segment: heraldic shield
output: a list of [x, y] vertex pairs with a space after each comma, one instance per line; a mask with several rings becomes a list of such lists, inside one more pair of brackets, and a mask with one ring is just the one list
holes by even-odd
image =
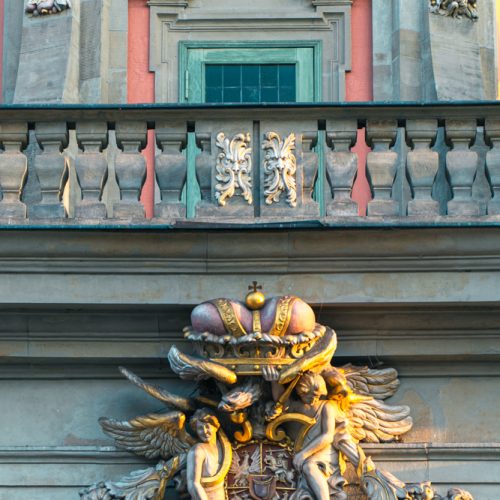
[[249, 499], [262, 500], [270, 498], [288, 500], [296, 489], [297, 479], [292, 463], [293, 457], [291, 448], [265, 442], [256, 442], [250, 444], [237, 447], [233, 450], [233, 461], [226, 479], [226, 489], [229, 500], [240, 500]]
[[353, 498], [345, 488], [345, 466], [349, 461], [357, 477], [358, 488], [368, 500], [419, 500], [426, 498], [437, 500], [472, 500], [470, 493], [455, 488], [440, 496], [429, 483], [404, 483], [387, 471], [378, 468], [364, 452], [363, 443], [397, 442], [412, 426], [409, 407], [389, 404], [386, 400], [395, 394], [399, 385], [398, 373], [390, 367], [376, 368], [351, 365], [336, 366], [332, 363], [337, 345], [337, 335], [331, 327], [318, 324], [313, 310], [304, 300], [292, 295], [265, 298], [255, 282], [244, 302], [225, 298], [214, 299], [195, 306], [191, 316], [191, 324], [184, 329], [184, 349], [189, 342], [191, 348], [189, 354], [172, 345], [167, 358], [174, 375], [193, 384], [190, 396], [181, 396], [160, 385], [150, 384], [126, 368], [120, 368], [121, 373], [133, 384], [164, 405], [165, 410], [125, 420], [104, 417], [98, 420], [105, 433], [112, 437], [117, 445], [149, 460], [156, 460], [155, 466], [133, 472], [117, 481], [102, 481], [80, 491], [81, 500], [164, 500], [183, 499], [228, 500], [347, 500]]

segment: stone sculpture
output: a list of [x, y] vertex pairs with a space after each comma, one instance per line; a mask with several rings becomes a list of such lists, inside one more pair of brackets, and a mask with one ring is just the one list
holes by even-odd
[[228, 200], [240, 191], [243, 197], [250, 206], [253, 202], [252, 195], [252, 167], [250, 141], [250, 134], [245, 134], [241, 133], [236, 135], [231, 139], [227, 138], [223, 132], [217, 135], [216, 145], [220, 151], [217, 157], [216, 168], [216, 179], [218, 182], [215, 186], [215, 196], [219, 205], [225, 206]]
[[63, 11], [63, 10], [71, 8], [71, 4], [70, 0], [29, 0], [26, 6], [25, 12], [36, 16], [41, 15], [54, 14]]
[[457, 18], [464, 16], [476, 21], [478, 17], [477, 6], [477, 0], [430, 0], [429, 8], [430, 12], [452, 17]]
[[360, 442], [392, 442], [412, 427], [408, 406], [394, 406], [383, 402], [396, 392], [399, 384], [397, 372], [392, 368], [375, 369], [350, 365], [335, 367], [330, 364], [337, 345], [335, 330], [316, 323], [314, 312], [307, 303], [295, 296], [265, 298], [255, 282], [244, 302], [221, 298], [200, 304], [192, 312], [191, 325], [184, 330], [185, 339], [193, 345], [196, 354], [185, 354], [173, 345], [167, 357], [174, 373], [182, 379], [196, 382], [196, 389], [191, 397], [181, 397], [161, 387], [147, 383], [124, 367], [119, 370], [136, 386], [166, 405], [168, 412], [151, 414], [124, 421], [101, 417], [100, 423], [104, 431], [114, 439], [117, 445], [148, 459], [159, 460], [157, 466], [134, 472], [119, 481], [107, 481], [96, 484], [80, 492], [81, 500], [112, 500], [117, 499], [164, 500], [168, 484], [174, 484], [180, 498], [211, 500], [312, 500], [347, 499], [344, 476], [346, 460], [353, 465], [358, 475], [362, 491], [369, 500], [411, 500], [424, 499], [473, 500], [468, 492], [452, 488], [444, 498], [436, 492], [430, 483], [405, 484], [389, 473], [378, 468], [364, 452]]
[[282, 193], [286, 193], [286, 201], [292, 207], [296, 207], [297, 203], [296, 170], [296, 158], [293, 152], [295, 149], [295, 134], [291, 133], [286, 138], [281, 139], [280, 135], [274, 132], [269, 132], [262, 146], [265, 152], [264, 165], [264, 169], [265, 179], [264, 184], [265, 190], [264, 192], [266, 204], [278, 203]]

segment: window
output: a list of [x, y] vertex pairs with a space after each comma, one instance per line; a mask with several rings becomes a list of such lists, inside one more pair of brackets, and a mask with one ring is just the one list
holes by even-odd
[[296, 102], [296, 69], [294, 64], [224, 64], [206, 64], [205, 69], [205, 103], [223, 103]]
[[239, 103], [313, 102], [320, 100], [320, 76], [321, 46], [319, 41], [295, 42], [180, 42], [179, 59], [179, 69], [184, 78], [180, 78], [180, 102]]

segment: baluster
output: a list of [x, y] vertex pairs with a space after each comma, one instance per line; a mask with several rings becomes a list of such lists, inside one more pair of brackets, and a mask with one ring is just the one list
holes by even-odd
[[407, 210], [408, 216], [414, 216], [418, 215], [425, 216], [439, 215], [439, 203], [431, 198], [432, 188], [439, 166], [439, 154], [429, 148], [431, 143], [435, 138], [437, 131], [437, 120], [408, 120], [406, 126], [406, 131], [410, 144], [414, 149], [407, 154], [407, 169], [413, 193], [413, 199], [409, 201]]
[[61, 201], [67, 179], [69, 174], [67, 158], [62, 154], [62, 150], [68, 145], [68, 132], [66, 122], [38, 122], [35, 126], [35, 136], [43, 151], [35, 157], [34, 164], [41, 189], [42, 198], [40, 203], [34, 205], [30, 208], [29, 215], [30, 218], [62, 218], [66, 216], [65, 209]]
[[185, 123], [173, 124], [175, 123], [158, 123], [156, 131], [156, 137], [157, 143], [162, 151], [156, 158], [155, 168], [157, 181], [161, 192], [161, 203], [155, 205], [155, 216], [164, 219], [174, 219], [186, 217], [186, 208], [184, 204], [180, 202], [182, 190], [186, 180], [187, 172], [187, 163], [186, 156], [180, 152], [186, 147], [187, 140], [186, 127]]
[[145, 218], [145, 211], [143, 206], [139, 200], [141, 190], [146, 178], [146, 162], [144, 156], [139, 152], [145, 147], [147, 139], [147, 128], [145, 122], [133, 121], [119, 122], [116, 125], [116, 133], [117, 145], [123, 151], [117, 155], [115, 162], [115, 169], [117, 181], [120, 189], [121, 202], [115, 202], [113, 206], [113, 216], [116, 218], [126, 219], [135, 218]]
[[472, 198], [472, 187], [476, 173], [478, 164], [478, 154], [474, 151], [469, 150], [469, 146], [476, 136], [476, 120], [450, 120], [446, 122], [446, 137], [454, 148], [446, 153], [446, 165], [454, 198], [448, 202], [448, 215], [453, 216], [479, 216], [480, 212], [479, 203]]
[[391, 199], [392, 192], [397, 166], [398, 157], [397, 153], [389, 149], [396, 137], [397, 127], [396, 121], [368, 121], [367, 126], [367, 137], [373, 149], [367, 156], [367, 165], [366, 163], [367, 176], [372, 188], [373, 198], [368, 204], [367, 211], [367, 216], [393, 216], [398, 215], [399, 210], [397, 201]]
[[356, 216], [358, 213], [358, 204], [351, 199], [352, 188], [358, 167], [358, 158], [356, 154], [350, 151], [355, 142], [357, 134], [357, 120], [336, 120], [331, 122], [327, 121], [327, 146], [332, 149], [326, 153], [326, 170], [328, 182], [330, 187], [327, 198], [333, 198], [326, 206], [326, 215], [343, 216]]
[[493, 148], [486, 153], [486, 166], [493, 193], [492, 199], [488, 202], [487, 211], [488, 215], [500, 215], [500, 120], [492, 119], [486, 119], [485, 124], [485, 131], [486, 139], [492, 144]]
[[27, 158], [21, 151], [26, 146], [28, 126], [25, 122], [0, 123], [0, 140], [4, 149], [4, 153], [0, 155], [0, 185], [3, 196], [0, 206], [0, 218], [18, 218], [22, 219], [26, 218], [26, 205], [20, 201], [20, 196], [26, 180], [27, 174]]
[[102, 191], [108, 175], [108, 166], [106, 158], [102, 151], [102, 149], [107, 147], [108, 139], [107, 123], [103, 122], [78, 122], [76, 125], [76, 135], [79, 146], [83, 152], [76, 155], [75, 164], [76, 175], [81, 189], [82, 199], [78, 201], [75, 206], [75, 218], [96, 219], [104, 219], [107, 215], [106, 205], [100, 201], [102, 196]]

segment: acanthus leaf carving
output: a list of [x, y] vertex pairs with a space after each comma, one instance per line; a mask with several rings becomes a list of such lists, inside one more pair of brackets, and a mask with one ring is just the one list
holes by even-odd
[[265, 177], [264, 182], [265, 191], [264, 192], [266, 204], [278, 203], [282, 193], [286, 193], [286, 201], [292, 207], [297, 207], [296, 168], [297, 170], [296, 159], [294, 152], [295, 148], [295, 134], [291, 133], [283, 141], [278, 133], [274, 132], [268, 132], [262, 146], [265, 152], [264, 163], [264, 173]]
[[225, 206], [228, 200], [239, 193], [236, 191], [241, 190], [241, 195], [250, 206], [253, 202], [252, 189], [252, 163], [250, 143], [251, 138], [249, 133], [241, 133], [237, 134], [230, 139], [221, 131], [216, 138], [216, 145], [220, 150], [216, 162], [216, 179], [218, 182], [215, 186], [215, 196], [220, 206]]

